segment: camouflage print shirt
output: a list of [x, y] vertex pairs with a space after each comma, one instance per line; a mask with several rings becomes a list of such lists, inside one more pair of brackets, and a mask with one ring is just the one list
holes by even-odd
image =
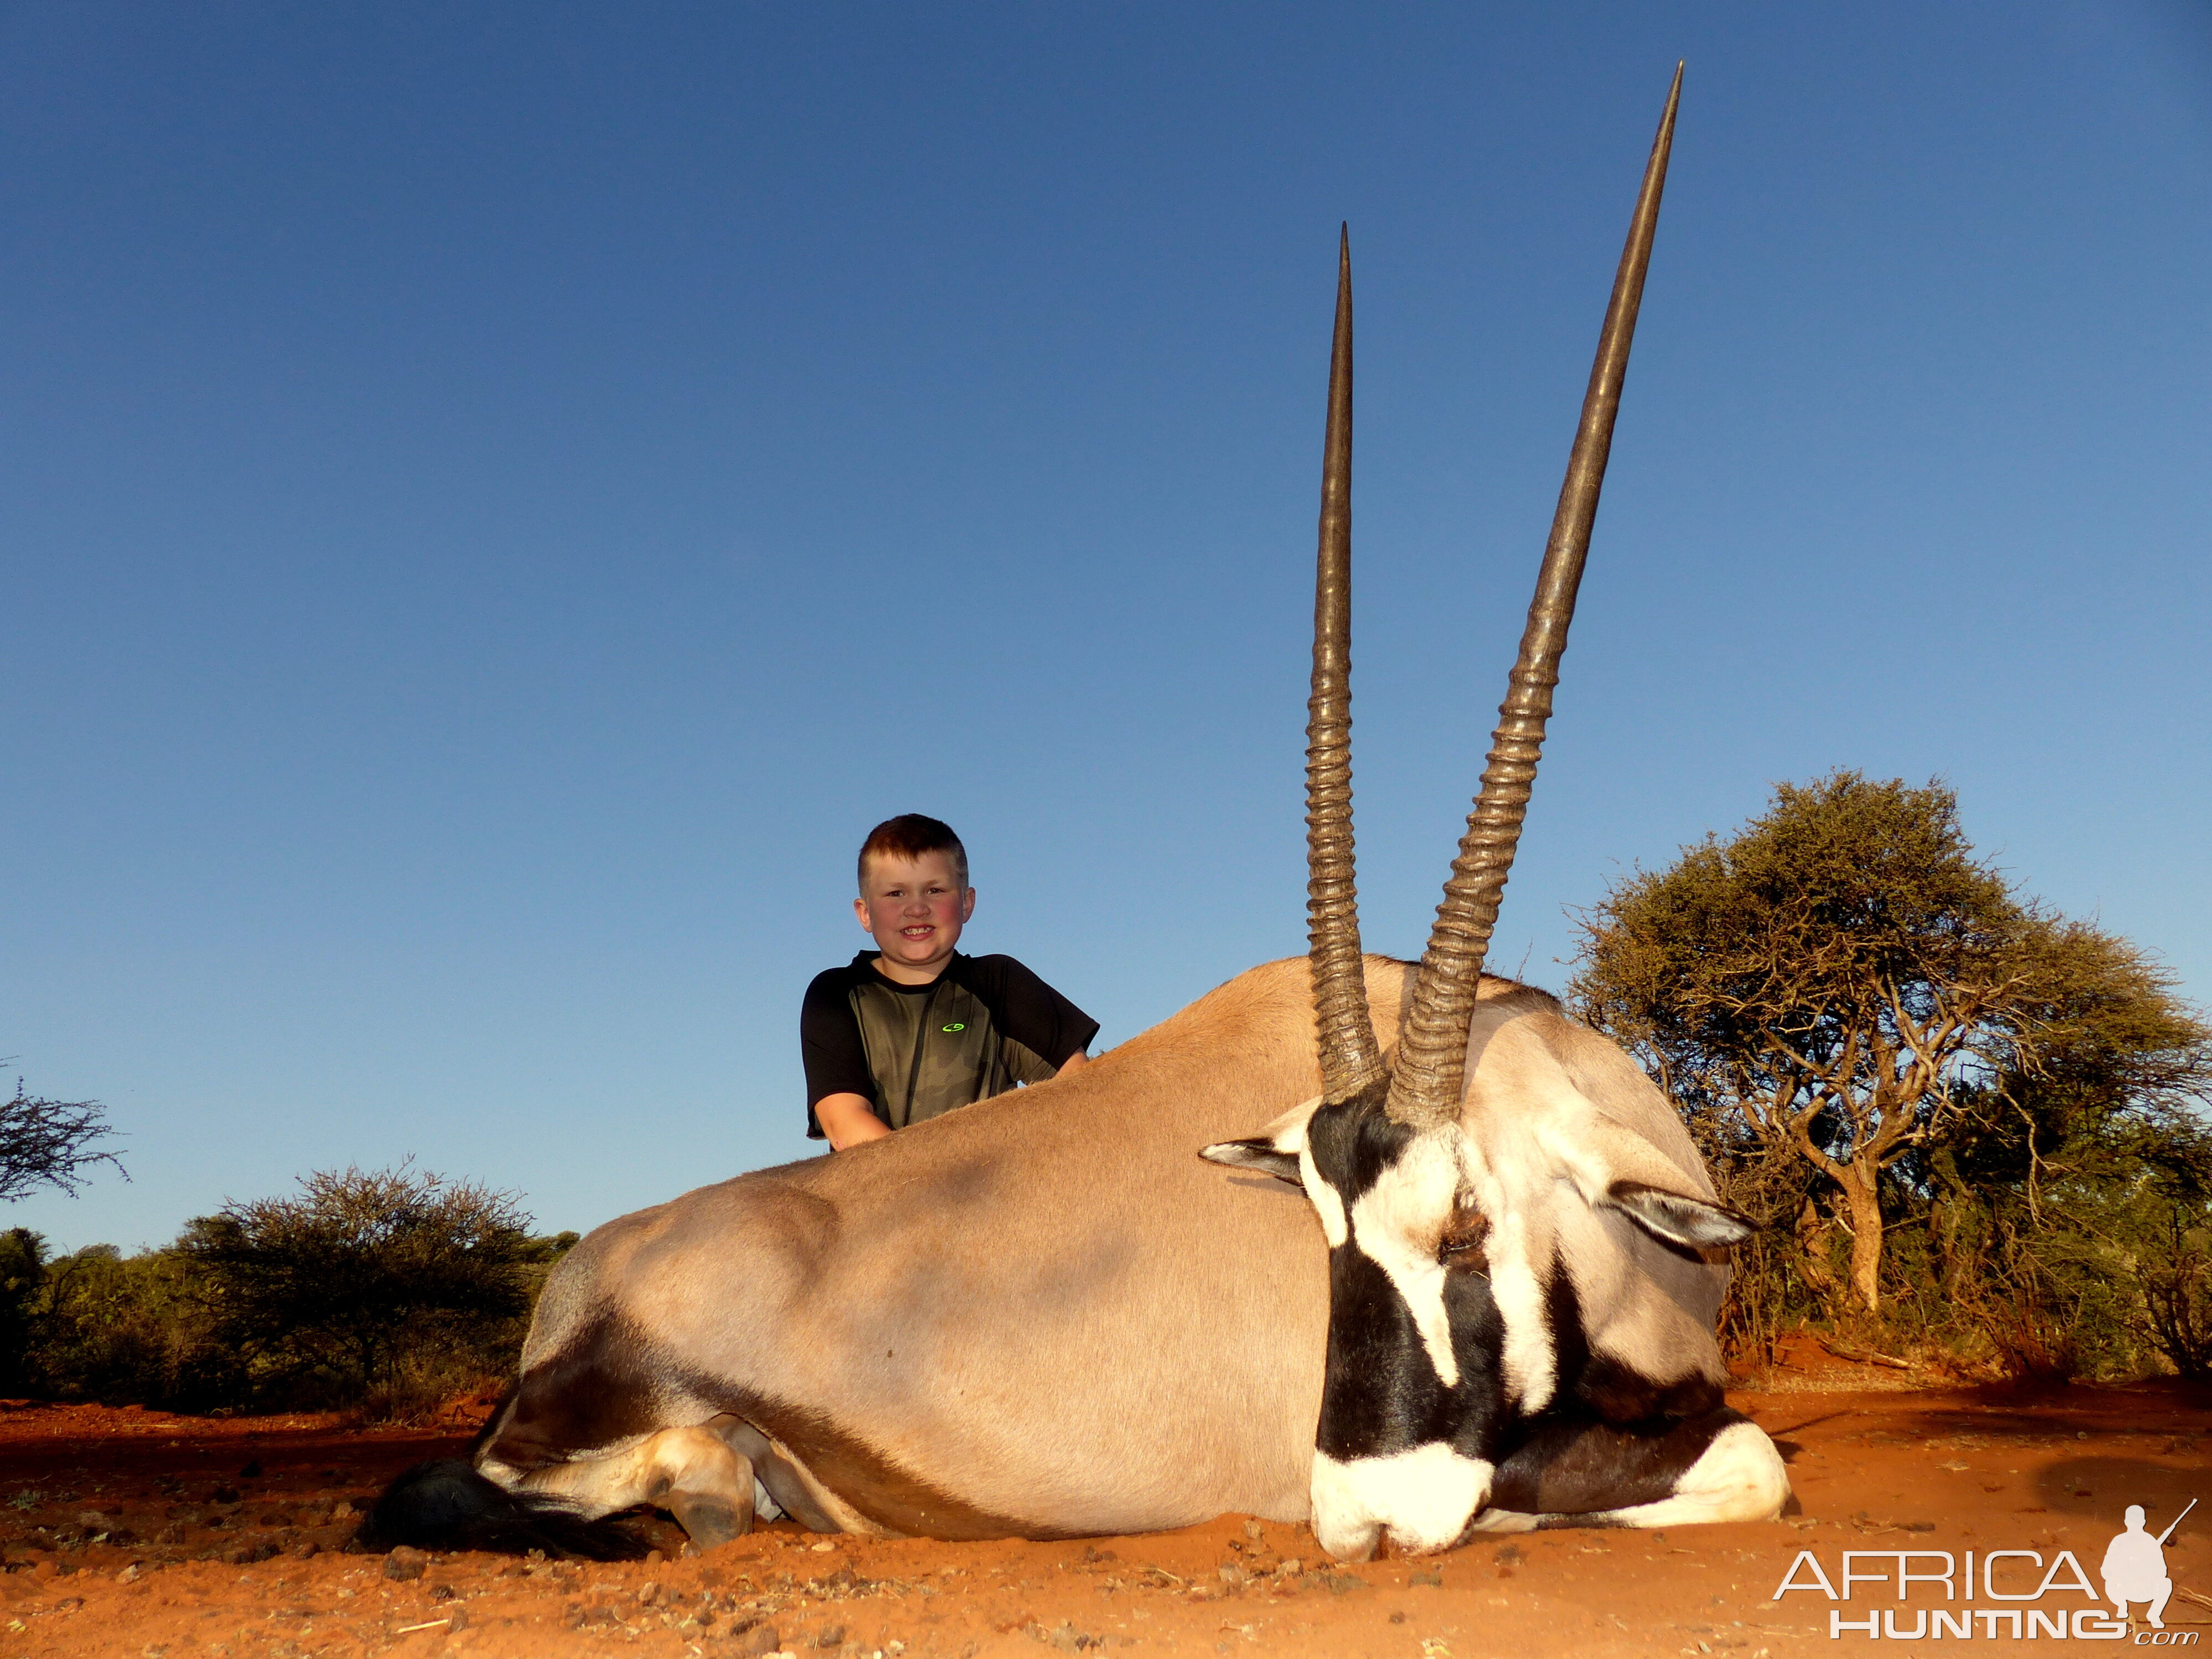
[[807, 1085], [809, 1137], [823, 1138], [813, 1106], [830, 1094], [850, 1092], [866, 1097], [878, 1116], [895, 1130], [906, 1127], [1016, 1086], [1045, 1080], [1096, 1037], [1098, 1024], [1017, 960], [1003, 955], [969, 957], [956, 953], [939, 977], [927, 985], [906, 985], [888, 979], [875, 967], [875, 952], [861, 951], [848, 966], [823, 972], [809, 986], [802, 1006], [801, 1039]]

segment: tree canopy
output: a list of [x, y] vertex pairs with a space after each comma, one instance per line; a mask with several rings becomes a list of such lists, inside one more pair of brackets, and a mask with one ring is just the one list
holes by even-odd
[[459, 1331], [521, 1316], [531, 1301], [527, 1267], [544, 1255], [509, 1194], [404, 1166], [384, 1171], [318, 1171], [302, 1178], [301, 1196], [230, 1203], [216, 1214], [189, 1222], [175, 1249], [198, 1275], [222, 1326], [266, 1369], [333, 1372], [364, 1395], [390, 1376], [399, 1353], [438, 1329]]
[[[2080, 1176], [2084, 1154], [2155, 1145], [2159, 1159], [2130, 1165], [2179, 1194], [2208, 1146], [2203, 1122], [2190, 1108], [2212, 1079], [2212, 1031], [2177, 997], [2172, 975], [2125, 939], [2051, 914], [1972, 853], [1950, 790], [1840, 771], [1807, 785], [1778, 785], [1768, 811], [1726, 841], [1710, 835], [1662, 871], [1631, 872], [1581, 918], [1584, 938], [1571, 994], [1584, 1018], [1627, 1047], [1675, 1098], [1738, 1194], [1798, 1229], [1801, 1272], [1814, 1292], [1875, 1312], [1882, 1305], [1885, 1238], [1900, 1198], [1963, 1214], [1959, 1194], [2016, 1188], [2033, 1207], [2054, 1182]], [[1848, 1267], [1838, 1280], [1827, 1271], [1822, 1237], [1828, 1218], [1849, 1234]]]

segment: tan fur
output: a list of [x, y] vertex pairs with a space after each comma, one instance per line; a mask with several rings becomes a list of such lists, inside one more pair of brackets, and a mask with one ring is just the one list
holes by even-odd
[[[1232, 1510], [1290, 1521], [1306, 1516], [1328, 1319], [1326, 1250], [1311, 1206], [1289, 1186], [1201, 1162], [1200, 1146], [1249, 1134], [1319, 1092], [1308, 963], [1297, 957], [1255, 968], [1068, 1077], [997, 1097], [841, 1154], [743, 1176], [611, 1223], [590, 1236], [555, 1270], [525, 1348], [525, 1372], [555, 1364], [611, 1312], [629, 1321], [658, 1365], [648, 1428], [565, 1454], [635, 1465], [642, 1433], [738, 1415], [750, 1426], [736, 1437], [821, 1522], [863, 1532], [1083, 1534], [1162, 1530]], [[1487, 980], [1474, 1017], [1468, 1121], [1492, 1165], [1566, 1112], [1639, 1133], [1705, 1192], [1695, 1155], [1663, 1100], [1611, 1046], [1567, 1022], [1545, 993]], [[1628, 1351], [1712, 1348], [1709, 1311], [1696, 1338], [1699, 1291], [1677, 1285], [1673, 1312], [1636, 1312], [1605, 1338]], [[1411, 988], [1407, 964], [1368, 957], [1369, 996], [1386, 1054]], [[557, 1476], [562, 1490], [629, 1492], [635, 1479]], [[1524, 1110], [1530, 1091], [1571, 1106]]]
[[[526, 1347], [526, 1368], [550, 1361], [602, 1311], [618, 1308], [684, 1372], [818, 1416], [974, 1507], [1040, 1533], [1140, 1530], [1186, 1525], [1231, 1509], [1291, 1520], [1304, 1516], [1327, 1317], [1326, 1255], [1309, 1206], [1289, 1187], [1203, 1164], [1196, 1150], [1281, 1112], [1319, 1089], [1306, 961], [1299, 957], [1254, 969], [1068, 1077], [990, 1100], [851, 1151], [712, 1185], [597, 1230], [556, 1271]], [[1370, 991], [1385, 1044], [1395, 1036], [1406, 967], [1370, 957]], [[659, 1407], [667, 1423], [704, 1422], [730, 1403], [678, 1387]], [[865, 1517], [868, 1494], [844, 1493]]]
[[[1565, 1017], [1550, 998], [1537, 994], [1505, 997], [1479, 1007], [1472, 1027], [1468, 1091], [1461, 1123], [1484, 1187], [1477, 1193], [1498, 1233], [1517, 1215], [1527, 1230], [1525, 1247], [1540, 1265], [1556, 1249], [1574, 1279], [1593, 1350], [1662, 1382], [1701, 1375], [1718, 1383], [1726, 1378], [1713, 1329], [1729, 1276], [1723, 1263], [1683, 1261], [1617, 1212], [1592, 1205], [1610, 1182], [1626, 1178], [1710, 1200], [1717, 1197], [1695, 1147], [1672, 1103], [1616, 1046]], [[1582, 1202], [1565, 1201], [1558, 1186], [1570, 1180]]]

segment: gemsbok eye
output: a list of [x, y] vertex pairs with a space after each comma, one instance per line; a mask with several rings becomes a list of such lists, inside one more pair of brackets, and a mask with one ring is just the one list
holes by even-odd
[[1483, 1273], [1487, 1269], [1486, 1243], [1490, 1227], [1488, 1218], [1474, 1209], [1457, 1209], [1439, 1239], [1437, 1251], [1439, 1261], [1449, 1267]]

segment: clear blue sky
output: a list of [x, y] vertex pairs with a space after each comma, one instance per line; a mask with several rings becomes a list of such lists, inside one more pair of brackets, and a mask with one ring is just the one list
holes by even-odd
[[1770, 784], [1844, 766], [1956, 786], [1968, 832], [2028, 890], [2139, 940], [2212, 995], [2205, 713], [2212, 700], [2212, 14], [2197, 3], [1562, 3], [1537, 7], [100, 4], [0, 8], [0, 1048], [35, 1092], [108, 1103], [134, 1178], [0, 1211], [64, 1245], [163, 1243], [185, 1218], [322, 1167], [420, 1161], [518, 1191], [543, 1228], [580, 1228], [738, 1170], [805, 1155], [795, 1010], [805, 979], [864, 944], [848, 908], [856, 838], [891, 811], [933, 811], [966, 835], [982, 901], [967, 944], [1020, 955], [1125, 1038], [1253, 963], [1302, 949], [1300, 728], [1337, 222], [1351, 221], [1358, 295], [1357, 761], [1364, 917], [1370, 948], [1417, 951], [1475, 777], [1547, 522], [1636, 180], [1674, 60], [1689, 60], [1674, 172], [1558, 720], [1492, 961], [1556, 986], [1573, 947], [1566, 907], [1763, 807]]

